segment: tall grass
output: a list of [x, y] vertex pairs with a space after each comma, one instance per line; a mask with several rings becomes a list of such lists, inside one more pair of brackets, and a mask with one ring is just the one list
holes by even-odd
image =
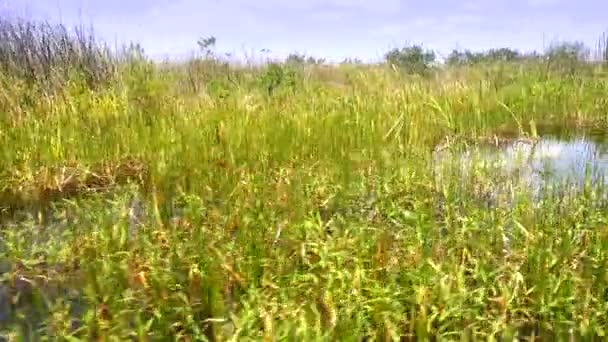
[[88, 31], [82, 27], [76, 27], [70, 31], [66, 26], [59, 24], [55, 25], [42, 22], [34, 22], [17, 18], [2, 16], [0, 20], [0, 66], [4, 74], [12, 75], [27, 82], [28, 85], [39, 84], [53, 85], [64, 82], [75, 76], [83, 79], [88, 86], [93, 86], [106, 80], [112, 75], [114, 65], [110, 59], [110, 53], [97, 42], [92, 30]]
[[[3, 118], [0, 125], [0, 199], [5, 284], [2, 290], [16, 297], [0, 314], [9, 317], [0, 324], [7, 334], [82, 339], [279, 340], [509, 339], [517, 335], [542, 335], [544, 339], [600, 337], [606, 333], [606, 213], [589, 191], [566, 203], [550, 198], [539, 204], [523, 199], [510, 208], [485, 206], [461, 191], [457, 179], [437, 185], [431, 166], [433, 148], [446, 136], [470, 139], [505, 133], [530, 134], [537, 123], [605, 126], [605, 78], [547, 73], [544, 64], [447, 70], [426, 78], [415, 78], [386, 67], [337, 67], [331, 71], [293, 69], [284, 65], [237, 69], [218, 63], [208, 70], [201, 61], [167, 68], [142, 58], [117, 61], [106, 69], [93, 50], [64, 49], [69, 57], [44, 58], [45, 41], [29, 35], [3, 39], [23, 48], [0, 60], [4, 64], [70, 71], [117, 70], [107, 83], [97, 88], [70, 75], [56, 93], [28, 96], [31, 90], [11, 80], [38, 81], [38, 73], [3, 73]], [[11, 26], [9, 31], [30, 32], [22, 26]], [[506, 253], [504, 237], [510, 237]]]

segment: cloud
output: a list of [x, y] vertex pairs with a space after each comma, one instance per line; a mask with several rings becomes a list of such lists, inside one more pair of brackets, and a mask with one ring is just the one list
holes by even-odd
[[445, 32], [451, 31], [455, 28], [461, 28], [468, 25], [477, 25], [482, 24], [487, 20], [483, 15], [463, 14], [447, 14], [449, 15], [435, 16], [424, 16], [416, 17], [404, 23], [393, 23], [383, 24], [372, 29], [370, 33], [377, 36], [385, 36], [402, 35], [414, 32], [426, 31]]
[[465, 1], [462, 6], [463, 9], [470, 11], [478, 11], [483, 9], [483, 4], [478, 1], [472, 0], [468, 0], [470, 1]]
[[505, 5], [512, 6], [517, 0], [513, 1], [503, 0], [466, 0], [461, 3], [460, 9], [470, 12], [477, 12], [490, 10], [498, 8]]
[[370, 21], [380, 20], [384, 20], [401, 12], [402, 4], [399, 0], [380, 0], [376, 1], [362, 0], [326, 0], [292, 1], [268, 0], [253, 2], [245, 2], [245, 0], [239, 0], [243, 2], [242, 7], [246, 10], [257, 15], [268, 16], [274, 21], [285, 21], [287, 25], [306, 22], [312, 24], [321, 23], [319, 24], [327, 23], [331, 24], [335, 22], [342, 23], [348, 22], [349, 26], [353, 25], [352, 19], [359, 25], [367, 26]]
[[562, 0], [527, 0], [527, 5], [534, 8], [551, 6], [559, 4], [563, 2]]
[[440, 23], [438, 17], [421, 17], [410, 21], [406, 23], [395, 23], [383, 24], [379, 26], [375, 27], [370, 30], [370, 33], [375, 36], [389, 36], [405, 34], [409, 31], [427, 28], [437, 27]]
[[292, 1], [290, 2], [278, 0], [266, 0], [262, 1], [258, 1], [253, 4], [243, 1], [243, 5], [248, 4], [247, 7], [263, 10], [281, 11], [283, 10], [292, 11], [321, 12], [329, 10], [337, 10], [376, 13], [380, 12], [385, 13], [391, 13], [401, 8], [401, 2], [398, 0], [380, 0], [376, 1], [360, 0], [326, 0]]

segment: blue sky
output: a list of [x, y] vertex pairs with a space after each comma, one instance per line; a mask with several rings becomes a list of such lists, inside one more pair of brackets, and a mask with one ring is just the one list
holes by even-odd
[[302, 0], [298, 1], [262, 0], [63, 0], [0, 0], [0, 6], [12, 13], [54, 21], [62, 20], [65, 24], [92, 23], [97, 33], [110, 43], [133, 40], [140, 42], [149, 54], [156, 57], [171, 56], [182, 56], [196, 49], [196, 40], [202, 36], [214, 35], [217, 39], [217, 50], [241, 56], [264, 56], [259, 51], [265, 48], [270, 50], [272, 56], [282, 56], [295, 51], [336, 60], [346, 57], [358, 57], [365, 60], [378, 58], [389, 49], [407, 43], [421, 43], [444, 54], [457, 47], [480, 49], [506, 46], [524, 50], [542, 49], [544, 43], [557, 39], [581, 40], [593, 47], [602, 32], [608, 30], [608, 3], [600, 0], [428, 0], [424, 1], [386, 0]]

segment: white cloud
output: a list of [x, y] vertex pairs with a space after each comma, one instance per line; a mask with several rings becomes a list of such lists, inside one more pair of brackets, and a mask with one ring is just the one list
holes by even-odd
[[380, 36], [401, 35], [410, 33], [414, 31], [418, 32], [423, 31], [442, 31], [440, 32], [450, 31], [459, 26], [482, 23], [487, 20], [482, 15], [462, 14], [449, 14], [451, 15], [418, 17], [404, 23], [394, 23], [384, 24], [375, 28], [369, 32], [373, 35]]
[[472, 0], [468, 0], [463, 3], [463, 9], [471, 11], [477, 11], [483, 9], [483, 3], [482, 3], [479, 1]]
[[[499, 6], [509, 5], [513, 5], [513, 1], [505, 0], [466, 0], [462, 2], [462, 9], [466, 11], [471, 11], [475, 12], [484, 11], [495, 8]], [[523, 0], [526, 1], [528, 0]]]
[[527, 5], [528, 5], [532, 7], [545, 7], [549, 6], [556, 5], [563, 2], [562, 0], [527, 0]]
[[389, 14], [394, 13], [401, 8], [401, 2], [398, 0], [379, 0], [375, 1], [363, 0], [324, 0], [294, 1], [270, 0], [266, 0], [250, 3], [243, 0], [237, 0], [237, 2], [243, 2], [243, 6], [260, 10], [276, 11], [285, 10], [304, 12], [312, 12], [319, 13], [337, 11], [353, 11], [374, 14], [384, 13]]

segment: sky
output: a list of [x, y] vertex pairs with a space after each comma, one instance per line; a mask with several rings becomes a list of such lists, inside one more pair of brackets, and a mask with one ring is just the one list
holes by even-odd
[[183, 57], [197, 49], [196, 41], [201, 37], [216, 36], [216, 51], [246, 58], [281, 57], [296, 52], [337, 61], [349, 57], [367, 61], [379, 59], [389, 49], [410, 44], [419, 44], [437, 51], [441, 58], [455, 48], [468, 48], [474, 50], [508, 47], [526, 51], [541, 50], [553, 40], [580, 40], [593, 48], [603, 32], [608, 31], [608, 0], [427, 0], [423, 1], [403, 0], [256, 0], [0, 0], [0, 10], [31, 18], [63, 23], [69, 26], [80, 24], [92, 25], [102, 39], [111, 44], [133, 41], [139, 42], [151, 57]]

